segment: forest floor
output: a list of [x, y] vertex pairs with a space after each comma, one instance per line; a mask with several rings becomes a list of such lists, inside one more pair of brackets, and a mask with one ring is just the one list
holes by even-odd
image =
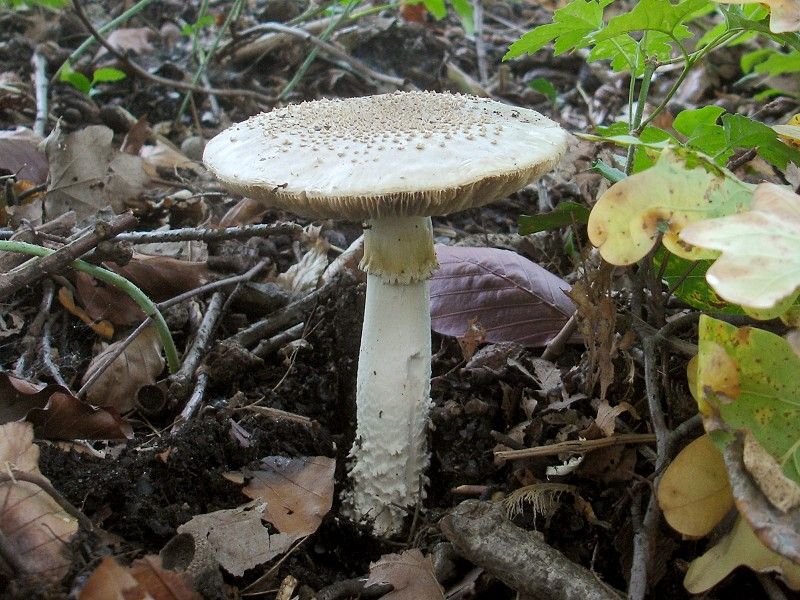
[[[628, 78], [575, 54], [553, 56], [549, 51], [503, 63], [508, 46], [535, 25], [549, 22], [555, 5], [500, 0], [483, 4], [478, 44], [454, 13], [439, 21], [413, 6], [376, 8], [364, 3], [343, 16], [343, 5], [309, 16], [300, 0], [246, 2], [188, 95], [180, 85], [198, 68], [198, 47], [209, 48], [235, 3], [210, 2], [213, 23], [198, 24], [198, 5], [158, 0], [106, 35], [123, 59], [94, 44], [72, 61], [72, 67], [88, 76], [89, 94], [52, 76], [89, 35], [75, 8], [0, 10], [0, 129], [18, 132], [0, 137], [0, 174], [9, 172], [2, 218], [6, 238], [58, 248], [73, 240], [90, 240], [81, 251], [12, 290], [6, 281], [0, 315], [0, 422], [33, 422], [42, 475], [93, 524], [67, 540], [59, 540], [53, 573], [0, 569], [2, 598], [123, 598], [83, 588], [91, 576], [119, 594], [125, 579], [149, 569], [173, 588], [150, 593], [154, 599], [195, 597], [338, 598], [523, 598], [538, 569], [510, 576], [504, 570], [522, 550], [496, 521], [487, 559], [470, 552], [472, 529], [441, 524], [465, 500], [498, 501], [531, 484], [558, 483], [540, 498], [523, 498], [514, 522], [534, 545], [542, 540], [559, 551], [553, 570], [577, 564], [593, 575], [593, 597], [623, 597], [630, 577], [633, 545], [653, 475], [652, 431], [645, 398], [641, 360], [624, 317], [607, 324], [616, 335], [603, 384], [614, 410], [610, 418], [600, 402], [596, 357], [576, 343], [546, 362], [539, 347], [482, 338], [480, 329], [459, 337], [433, 332], [431, 459], [425, 500], [399, 535], [383, 539], [341, 513], [341, 492], [347, 489], [347, 458], [355, 433], [355, 378], [366, 283], [355, 265], [361, 224], [341, 221], [313, 222], [229, 195], [201, 165], [202, 145], [225, 127], [276, 106], [324, 97], [361, 96], [395, 91], [392, 78], [410, 89], [471, 93], [538, 110], [575, 133], [618, 119], [627, 109]], [[589, 206], [610, 185], [590, 166], [614, 150], [575, 138], [562, 164], [539, 183], [484, 208], [433, 219], [437, 244], [508, 249], [574, 284], [594, 259], [580, 230], [519, 236], [516, 219], [570, 200]], [[140, 286], [162, 308], [186, 367], [183, 380], [168, 376], [153, 330], [143, 333], [93, 382], [90, 373], [142, 322], [143, 314], [125, 295], [65, 266], [89, 252]], [[698, 68], [671, 111], [711, 103], [777, 120], [798, 110], [790, 99], [758, 104], [739, 86], [736, 55]], [[688, 598], [682, 584], [687, 565], [708, 542], [684, 541], [664, 524], [654, 531], [655, 558], [649, 576], [652, 598]], [[686, 441], [701, 430], [685, 380], [685, 358], [676, 355], [662, 374], [674, 391], [668, 419], [672, 428], [686, 422]], [[269, 31], [258, 25], [300, 18], [294, 28], [318, 34], [334, 22], [338, 57], [322, 51], [305, 69], [311, 47], [299, 37]], [[233, 547], [186, 547], [178, 528], [197, 516], [216, 512], [217, 535], [230, 538]], [[708, 598], [766, 598], [760, 579], [741, 569]], [[282, 496], [291, 524], [247, 520], [253, 498], [267, 502]], [[96, 26], [120, 15], [131, 3], [104, 2], [83, 6]], [[643, 435], [590, 452], [581, 442], [620, 434]], [[538, 456], [504, 461], [496, 451], [550, 446]], [[48, 117], [37, 120], [37, 80], [49, 99]], [[580, 454], [580, 466], [549, 477], [546, 470]], [[25, 261], [20, 254], [1, 253], [0, 266], [5, 273]], [[675, 80], [667, 71], [655, 79], [656, 96]], [[162, 569], [188, 567], [191, 575], [171, 580]], [[6, 440], [25, 438], [27, 429], [6, 429]], [[254, 227], [249, 234], [226, 235], [224, 227]], [[43, 133], [50, 136], [45, 155], [34, 150]], [[554, 97], [534, 89], [544, 79], [552, 85]], [[114, 72], [127, 74], [117, 81], [89, 81]], [[118, 224], [118, 231], [94, 229], [99, 220]], [[166, 235], [177, 228], [189, 230], [178, 241]], [[118, 222], [125, 210], [132, 210], [137, 221]], [[554, 444], [575, 441], [576, 453]], [[260, 322], [253, 336], [236, 335]], [[195, 289], [183, 302], [168, 301]]]

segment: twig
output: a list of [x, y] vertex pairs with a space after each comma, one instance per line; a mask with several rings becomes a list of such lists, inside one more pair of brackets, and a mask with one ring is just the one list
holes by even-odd
[[483, 35], [483, 7], [482, 0], [472, 0], [474, 33], [475, 40], [476, 58], [477, 65], [480, 82], [485, 87], [488, 82], [488, 73], [486, 51], [485, 41]]
[[[349, 55], [334, 45], [322, 40], [303, 29], [278, 23], [263, 23], [259, 27], [264, 30], [291, 35], [313, 44], [333, 56], [351, 66], [354, 71], [363, 77], [401, 88], [406, 88], [408, 84], [404, 79], [384, 74], [376, 71], [361, 61]], [[285, 90], [281, 94], [282, 98], [285, 94]]]
[[305, 323], [301, 322], [282, 332], [268, 339], [261, 341], [251, 353], [260, 358], [264, 358], [273, 352], [291, 342], [298, 339], [302, 336], [305, 325]]
[[264, 104], [269, 104], [273, 99], [252, 90], [207, 88], [180, 81], [174, 80], [158, 76], [150, 73], [112, 46], [93, 25], [87, 16], [79, 0], [73, 0], [72, 3], [78, 17], [81, 22], [92, 36], [121, 63], [123, 67], [144, 79], [163, 86], [200, 93], [231, 97], [245, 97]]
[[34, 70], [34, 82], [36, 101], [36, 112], [33, 130], [36, 135], [44, 138], [48, 116], [48, 90], [49, 84], [47, 76], [47, 58], [37, 50], [33, 54], [31, 59]]
[[652, 434], [620, 434], [609, 437], [589, 440], [570, 440], [549, 445], [519, 450], [494, 451], [495, 458], [503, 460], [516, 460], [544, 456], [550, 456], [560, 454], [584, 454], [598, 449], [617, 445], [634, 444], [647, 444], [656, 441], [656, 435]]
[[52, 323], [59, 316], [53, 313], [46, 321], [43, 328], [41, 347], [41, 358], [45, 367], [55, 382], [65, 388], [70, 389], [69, 385], [65, 381], [58, 368], [53, 360], [52, 349], [50, 345], [51, 331]]
[[171, 429], [173, 435], [179, 433], [196, 413], [203, 402], [208, 381], [208, 375], [205, 371], [198, 374], [194, 389], [186, 404], [180, 414], [176, 419]]
[[11, 469], [10, 473], [0, 472], [0, 483], [15, 483], [18, 481], [22, 481], [33, 484], [45, 492], [63, 508], [68, 514], [76, 519], [81, 527], [87, 531], [92, 531], [94, 527], [90, 519], [64, 497], [61, 493], [56, 490], [48, 480], [41, 475], [16, 469]]
[[17, 375], [23, 375], [26, 368], [33, 358], [39, 342], [39, 337], [45, 324], [48, 319], [54, 295], [54, 285], [51, 279], [45, 279], [42, 285], [42, 299], [40, 305], [39, 311], [26, 332], [24, 341], [25, 349], [15, 366], [14, 371]]
[[332, 280], [316, 290], [305, 296], [294, 301], [282, 308], [278, 314], [270, 316], [253, 324], [223, 341], [245, 347], [251, 346], [266, 337], [274, 334], [302, 319], [304, 314], [318, 302], [332, 292], [338, 280]]
[[541, 356], [542, 359], [552, 361], [556, 358], [561, 355], [567, 343], [577, 329], [577, 311], [571, 315], [571, 316], [554, 338], [549, 342]]
[[359, 578], [339, 581], [319, 591], [316, 596], [316, 600], [337, 600], [341, 598], [357, 597], [362, 598], [379, 598], [394, 590], [394, 586], [388, 583], [384, 584], [378, 584], [365, 587], [368, 578]]
[[108, 223], [98, 222], [95, 226], [93, 231], [83, 236], [42, 258], [31, 262], [24, 268], [7, 273], [0, 282], [0, 300], [4, 299], [41, 278], [63, 270], [70, 266], [74, 261], [88, 252], [100, 242], [136, 225], [138, 221], [131, 213], [125, 213], [114, 218]]
[[[118, 288], [130, 297], [146, 315], [151, 316], [164, 348], [170, 372], [175, 372], [179, 366], [178, 353], [168, 327], [161, 313], [157, 307], [143, 291], [130, 281], [114, 272], [88, 263], [82, 260], [75, 260], [70, 264], [73, 269], [86, 273], [107, 284]], [[40, 257], [54, 254], [56, 251], [36, 245], [21, 242], [9, 241], [0, 241], [0, 250], [22, 253]]]
[[[220, 288], [250, 280], [266, 266], [267, 262], [263, 261], [256, 265], [246, 273], [207, 284], [181, 294], [158, 304], [158, 309], [163, 311], [168, 308], [195, 296], [215, 290]], [[125, 339], [107, 359], [104, 363], [95, 370], [89, 380], [86, 381], [76, 395], [80, 399], [96, 381], [99, 377], [125, 350], [151, 322], [151, 317], [148, 317], [132, 332]]]
[[233, 410], [240, 411], [244, 410], [253, 412], [263, 416], [277, 420], [286, 420], [298, 423], [307, 426], [312, 426], [314, 422], [310, 418], [286, 411], [270, 407], [263, 406], [256, 404], [252, 404], [245, 406]]
[[218, 291], [213, 294], [209, 302], [204, 315], [190, 347], [186, 350], [181, 368], [168, 378], [170, 392], [176, 400], [181, 401], [187, 397], [196, 370], [201, 361], [210, 341], [211, 336], [222, 313], [225, 297], [223, 293]]
[[289, 235], [296, 236], [302, 234], [302, 227], [294, 223], [279, 222], [272, 224], [263, 224], [240, 227], [230, 227], [221, 229], [187, 228], [175, 229], [166, 231], [134, 232], [122, 233], [116, 236], [116, 240], [124, 241], [134, 244], [141, 244], [157, 242], [172, 242], [194, 240], [207, 242], [248, 239], [254, 237], [266, 237], [274, 235]]

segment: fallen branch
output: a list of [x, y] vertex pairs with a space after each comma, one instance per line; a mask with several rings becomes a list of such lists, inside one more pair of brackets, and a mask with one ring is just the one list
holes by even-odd
[[549, 445], [518, 450], [494, 451], [494, 458], [504, 460], [516, 460], [561, 454], [584, 454], [598, 449], [617, 445], [634, 444], [646, 444], [656, 441], [656, 434], [620, 434], [604, 438], [584, 440], [570, 440]]
[[296, 236], [302, 233], [303, 228], [294, 223], [279, 222], [272, 224], [263, 224], [238, 227], [231, 227], [220, 229], [196, 228], [183, 228], [164, 231], [134, 232], [122, 233], [116, 236], [116, 240], [128, 242], [132, 244], [142, 244], [160, 242], [195, 241], [213, 242], [218, 241], [248, 239], [254, 237], [268, 237], [274, 235], [287, 235]]
[[611, 586], [605, 585], [589, 570], [573, 562], [541, 539], [539, 534], [519, 528], [506, 518], [502, 504], [468, 500], [460, 504], [440, 521], [440, 528], [459, 554], [520, 593], [542, 600], [617, 600], [621, 598]]

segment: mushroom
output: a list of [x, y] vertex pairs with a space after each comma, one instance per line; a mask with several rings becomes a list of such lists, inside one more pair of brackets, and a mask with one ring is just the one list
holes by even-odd
[[371, 518], [378, 533], [397, 532], [406, 509], [420, 501], [429, 457], [425, 441], [430, 401], [431, 341], [428, 282], [437, 267], [431, 218], [479, 206], [504, 197], [539, 178], [559, 161], [566, 149], [566, 134], [556, 123], [533, 111], [481, 98], [446, 93], [402, 92], [365, 97], [305, 102], [257, 115], [220, 133], [205, 146], [204, 162], [229, 189], [278, 208], [313, 218], [364, 220], [364, 256], [360, 266], [367, 274], [366, 303], [357, 376], [357, 433], [350, 455], [354, 460], [350, 473], [353, 485], [345, 500], [352, 516]]

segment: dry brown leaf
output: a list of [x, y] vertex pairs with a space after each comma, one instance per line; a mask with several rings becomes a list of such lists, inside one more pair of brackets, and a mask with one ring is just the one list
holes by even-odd
[[333, 502], [335, 460], [323, 456], [312, 457], [290, 458], [271, 456], [262, 461], [263, 470], [253, 471], [244, 471], [242, 474], [249, 479], [248, 485], [241, 490], [249, 497], [266, 503], [264, 518], [274, 525], [280, 532], [299, 536], [310, 535], [316, 531], [325, 515], [330, 511]]
[[177, 169], [187, 169], [192, 171], [196, 174], [202, 173], [204, 168], [198, 163], [190, 159], [179, 150], [160, 139], [156, 139], [155, 145], [143, 145], [139, 152], [139, 156], [143, 158], [146, 164], [152, 168], [150, 171], [152, 176], [157, 176], [156, 169], [161, 169], [171, 172]]
[[[107, 267], [136, 284], [155, 302], [160, 302], [207, 283], [210, 278], [210, 270], [205, 262], [192, 262], [164, 256], [149, 256], [135, 253], [133, 258], [124, 268], [111, 263]], [[116, 325], [129, 325], [140, 322], [145, 315], [130, 297], [115, 287], [108, 286], [83, 273], [75, 273], [75, 281], [78, 298], [90, 317], [94, 319], [107, 319]]]
[[156, 600], [144, 590], [129, 571], [117, 563], [115, 558], [106, 556], [85, 583], [78, 596], [78, 600]]
[[[113, 30], [106, 38], [110, 45], [120, 52], [129, 52], [135, 54], [148, 54], [153, 52], [154, 48], [151, 41], [155, 35], [153, 31], [148, 28], [118, 28]], [[104, 49], [101, 49], [100, 53], [105, 54]]]
[[[94, 405], [115, 408], [123, 413], [131, 410], [134, 406], [137, 394], [141, 387], [154, 384], [158, 376], [162, 371], [165, 363], [161, 353], [161, 343], [156, 329], [150, 325], [111, 363], [87, 391], [87, 400]], [[98, 368], [104, 364], [123, 342], [119, 341], [110, 345], [93, 359], [83, 377], [84, 384]]]
[[[103, 319], [94, 320], [84, 309], [76, 305], [72, 292], [68, 287], [60, 287], [58, 294], [58, 299], [64, 308], [73, 315], [77, 317], [93, 330], [97, 334], [108, 339], [114, 336], [114, 327], [112, 323]], [[83, 273], [76, 273], [81, 277], [91, 280], [90, 276]]]
[[388, 583], [394, 585], [394, 591], [382, 596], [383, 600], [442, 600], [444, 596], [443, 591], [434, 574], [431, 557], [425, 557], [418, 549], [412, 549], [399, 554], [390, 554], [382, 556], [378, 561], [370, 565], [370, 571], [366, 586]]
[[266, 214], [267, 208], [261, 203], [251, 199], [243, 198], [235, 205], [227, 211], [220, 221], [219, 227], [223, 228], [250, 224], [260, 222], [261, 218]]
[[156, 600], [200, 600], [201, 596], [191, 586], [187, 574], [174, 571], [163, 568], [161, 558], [155, 555], [147, 555], [141, 559], [134, 561], [129, 570], [139, 584], [143, 588]]
[[800, 486], [783, 474], [782, 468], [776, 459], [762, 446], [751, 432], [747, 431], [745, 435], [743, 457], [744, 465], [764, 494], [774, 506], [784, 513], [800, 506]]
[[262, 517], [265, 507], [262, 502], [254, 501], [233, 509], [221, 510], [205, 514], [197, 515], [177, 529], [178, 533], [186, 533], [192, 535], [200, 543], [207, 541], [220, 565], [233, 576], [242, 576], [246, 570], [256, 567], [289, 550], [294, 542], [304, 536], [280, 533], [271, 535], [262, 522]]
[[79, 222], [94, 218], [99, 210], [111, 207], [113, 211], [118, 213], [124, 210], [126, 201], [137, 199], [149, 181], [140, 157], [122, 153], [112, 146], [113, 131], [105, 126], [95, 125], [65, 136], [57, 128], [46, 140], [45, 149], [50, 165], [49, 185], [45, 198], [45, 211], [50, 219], [72, 210], [76, 212]]
[[[35, 484], [20, 481], [14, 482], [0, 483], [0, 529], [14, 553], [28, 572], [51, 582], [56, 582], [62, 579], [69, 570], [71, 562], [69, 540], [78, 530], [77, 520], [66, 513], [52, 497]], [[39, 447], [33, 444], [33, 427], [27, 423], [8, 423], [0, 427], [0, 469], [5, 472], [12, 468], [43, 477], [38, 469]]]
[[595, 424], [603, 433], [605, 437], [609, 437], [613, 435], [615, 431], [615, 421], [618, 416], [625, 412], [630, 412], [635, 418], [636, 414], [635, 409], [629, 403], [624, 402], [612, 407], [606, 399], [599, 403], [597, 410], [597, 415], [595, 419]]
[[46, 158], [38, 149], [38, 143], [28, 138], [14, 137], [0, 135], [0, 175], [13, 174], [20, 180], [29, 181], [37, 185], [45, 182], [48, 171], [48, 163]]
[[310, 247], [308, 251], [304, 254], [300, 261], [291, 266], [287, 271], [278, 275], [275, 282], [293, 296], [302, 296], [314, 290], [328, 265], [327, 253], [330, 248], [328, 241], [320, 233], [322, 228], [311, 226], [307, 231]]

